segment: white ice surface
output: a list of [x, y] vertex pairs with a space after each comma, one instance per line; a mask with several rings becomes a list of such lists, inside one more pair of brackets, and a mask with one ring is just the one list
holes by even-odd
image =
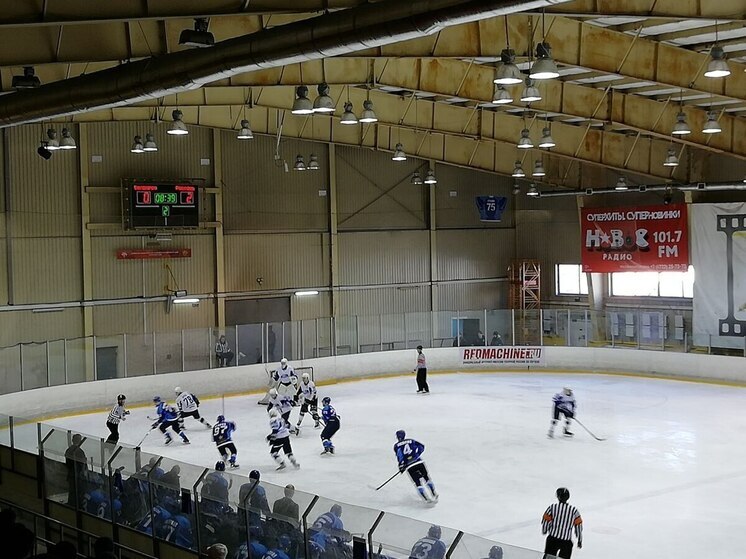
[[[266, 481], [281, 484], [292, 482], [300, 490], [449, 526], [518, 546], [542, 550], [540, 518], [558, 486], [567, 486], [585, 521], [585, 543], [573, 556], [600, 559], [712, 559], [737, 557], [746, 547], [746, 448], [743, 444], [743, 388], [604, 375], [522, 374], [503, 373], [430, 375], [431, 395], [416, 395], [413, 377], [345, 383], [319, 389], [322, 396], [330, 395], [343, 425], [334, 439], [338, 455], [321, 458], [319, 433], [307, 416], [301, 436], [291, 441], [302, 469], [276, 473], [264, 438], [268, 431], [265, 407], [257, 405], [257, 395], [225, 399], [225, 415], [239, 424], [235, 436], [242, 473], [258, 468]], [[372, 490], [397, 470], [392, 448], [395, 430], [402, 428], [426, 445], [424, 457], [441, 497], [437, 507], [424, 507], [408, 479], [401, 475], [379, 492]], [[164, 446], [160, 433], [154, 432], [143, 446], [143, 450], [211, 468], [219, 457], [210, 440], [210, 432], [188, 418], [190, 446]], [[552, 395], [564, 386], [573, 386], [579, 405], [578, 419], [606, 441], [599, 443], [574, 424], [575, 437], [547, 439]], [[92, 435], [106, 436], [105, 414], [61, 418], [47, 422]], [[137, 408], [121, 427], [122, 442], [135, 444], [148, 429], [150, 408]], [[221, 408], [221, 400], [204, 400], [201, 411], [212, 422]]]

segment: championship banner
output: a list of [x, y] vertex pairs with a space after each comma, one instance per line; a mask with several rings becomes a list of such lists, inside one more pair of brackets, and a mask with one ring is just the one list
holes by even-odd
[[687, 271], [689, 265], [687, 204], [642, 206], [611, 209], [607, 208], [583, 208], [581, 220], [581, 232], [583, 245], [582, 258], [582, 272], [601, 273], [635, 271]]
[[696, 275], [693, 297], [693, 339], [694, 345], [744, 349], [746, 341], [746, 203], [725, 203], [721, 204], [692, 204], [692, 261]]
[[461, 348], [461, 356], [462, 364], [469, 365], [479, 364], [480, 365], [488, 364], [493, 365], [544, 365], [544, 352], [542, 347], [512, 346], [499, 346], [497, 347], [479, 347]]

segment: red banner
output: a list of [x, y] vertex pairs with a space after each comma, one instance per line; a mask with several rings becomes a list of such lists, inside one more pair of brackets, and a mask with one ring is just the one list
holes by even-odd
[[583, 246], [582, 257], [582, 272], [664, 271], [686, 271], [689, 265], [687, 204], [673, 204], [618, 208], [595, 208], [582, 210], [581, 229]]
[[117, 259], [153, 259], [176, 258], [191, 258], [191, 249], [185, 248], [180, 249], [123, 249], [117, 250]]

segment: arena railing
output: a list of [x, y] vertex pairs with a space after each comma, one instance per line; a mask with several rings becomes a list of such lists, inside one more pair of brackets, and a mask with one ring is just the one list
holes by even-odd
[[[0, 379], [0, 394], [51, 386], [103, 379], [132, 377], [258, 363], [275, 363], [283, 357], [294, 360], [328, 356], [416, 348], [488, 345], [544, 345], [578, 347], [618, 347], [679, 352], [712, 351], [712, 344], [697, 349], [692, 346], [692, 310], [673, 308], [648, 308], [593, 311], [576, 308], [552, 308], [529, 311], [501, 310], [441, 311], [340, 317], [163, 332], [88, 337], [22, 344], [0, 349], [0, 368], [6, 372]], [[223, 364], [214, 350], [220, 335], [225, 335], [231, 354]], [[746, 337], [741, 352], [746, 357]]]
[[[137, 535], [151, 542], [154, 556], [161, 556], [162, 546], [178, 549], [194, 557], [216, 542], [228, 545], [229, 557], [261, 557], [262, 549], [285, 548], [291, 559], [410, 559], [414, 543], [427, 535], [433, 524], [370, 508], [346, 503], [315, 494], [262, 481], [258, 484], [244, 475], [212, 470], [148, 453], [127, 445], [107, 445], [103, 439], [61, 429], [42, 423], [0, 415], [0, 446], [37, 456], [39, 466], [39, 493], [46, 504], [73, 511], [81, 525], [87, 519], [106, 524], [116, 543]], [[448, 527], [441, 527], [446, 559], [477, 559], [490, 557], [490, 550], [498, 545], [504, 559], [543, 559], [544, 553], [494, 541]], [[149, 553], [118, 545], [121, 559], [146, 559]], [[318, 518], [339, 510], [341, 525], [333, 529]], [[243, 464], [244, 471], [252, 468], [251, 464]]]

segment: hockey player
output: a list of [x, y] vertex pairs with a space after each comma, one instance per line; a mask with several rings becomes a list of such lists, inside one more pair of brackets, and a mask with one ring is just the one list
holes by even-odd
[[562, 392], [555, 394], [553, 398], [553, 414], [550, 427], [548, 434], [549, 439], [554, 437], [554, 429], [561, 415], [565, 417], [565, 424], [563, 432], [565, 436], [571, 437], [575, 434], [569, 430], [570, 424], [570, 420], [575, 417], [576, 403], [573, 392], [570, 388], [565, 387]]
[[320, 428], [320, 419], [318, 413], [318, 399], [316, 386], [308, 373], [303, 373], [301, 379], [296, 396], [297, 399], [302, 399], [301, 408], [296, 428], [296, 434], [300, 434], [300, 426], [306, 413], [310, 412], [314, 421], [314, 428]]
[[331, 405], [331, 398], [327, 396], [322, 399], [323, 408], [322, 409], [322, 418], [324, 422], [324, 427], [320, 436], [321, 437], [324, 450], [322, 451], [321, 455], [334, 454], [335, 448], [332, 443], [331, 439], [340, 427], [340, 419], [335, 410]]
[[497, 545], [494, 545], [490, 550], [487, 558], [485, 559], [503, 559], [503, 550], [501, 546]]
[[108, 416], [106, 423], [106, 425], [110, 433], [106, 440], [106, 443], [115, 444], [119, 441], [119, 434], [118, 430], [120, 422], [125, 420], [126, 416], [130, 414], [129, 410], [125, 409], [126, 398], [124, 394], [119, 394], [117, 397], [117, 404], [113, 407]]
[[212, 429], [212, 437], [223, 460], [228, 462], [231, 468], [238, 468], [239, 464], [236, 462], [237, 456], [237, 450], [232, 440], [232, 434], [236, 429], [236, 424], [232, 421], [227, 421], [223, 415], [219, 415]]
[[289, 551], [292, 543], [290, 538], [287, 535], [283, 534], [277, 538], [277, 547], [266, 552], [262, 559], [289, 559]]
[[276, 388], [271, 388], [268, 393], [269, 397], [268, 402], [268, 412], [273, 409], [277, 410], [285, 422], [290, 432], [295, 434], [296, 428], [292, 426], [289, 420], [293, 405], [293, 396], [282, 394], [280, 394]]
[[[407, 438], [404, 430], [398, 430], [396, 433], [397, 442], [393, 449], [397, 459], [400, 473], [407, 471], [421, 496], [427, 502], [437, 502], [438, 496], [434, 484], [430, 478], [426, 465], [420, 458], [423, 453], [425, 448], [423, 444], [411, 438]], [[426, 485], [430, 492], [425, 489]]]
[[293, 367], [288, 364], [288, 360], [286, 358], [282, 358], [280, 364], [280, 368], [273, 372], [273, 378], [277, 383], [277, 390], [281, 396], [282, 395], [293, 397], [296, 392], [296, 387], [298, 383], [298, 379]]
[[184, 422], [184, 418], [191, 417], [197, 420], [205, 426], [206, 428], [211, 429], [212, 427], [204, 418], [200, 416], [199, 410], [200, 400], [192, 393], [183, 391], [181, 387], [177, 387], [174, 389], [176, 396], [176, 405], [178, 409], [180, 426], [183, 428]]
[[420, 539], [413, 545], [410, 554], [410, 559], [443, 559], [447, 550], [445, 545], [441, 539], [442, 531], [440, 526], [432, 525], [428, 530], [427, 536]]
[[[343, 521], [341, 520], [342, 512], [342, 507], [338, 504], [333, 504], [329, 511], [320, 515], [314, 522], [309, 530], [310, 536], [317, 541], [321, 541], [325, 543], [332, 543], [340, 545], [352, 540], [350, 533], [344, 529]], [[323, 540], [316, 537], [317, 534], [322, 534], [327, 537]]]
[[180, 436], [184, 444], [191, 444], [186, 435], [180, 428], [178, 418], [178, 411], [175, 406], [167, 404], [158, 395], [152, 399], [156, 406], [156, 411], [157, 417], [156, 421], [152, 424], [151, 429], [158, 427], [165, 436], [165, 444], [168, 445], [173, 441], [171, 434], [166, 430], [170, 427], [174, 432]]
[[279, 411], [273, 408], [269, 411], [271, 432], [266, 438], [271, 447], [270, 451], [272, 458], [278, 463], [277, 471], [282, 470], [286, 468], [286, 464], [283, 458], [279, 454], [280, 450], [283, 451], [293, 466], [297, 469], [301, 466], [295, 459], [290, 442], [290, 432], [286, 422], [280, 415]]

